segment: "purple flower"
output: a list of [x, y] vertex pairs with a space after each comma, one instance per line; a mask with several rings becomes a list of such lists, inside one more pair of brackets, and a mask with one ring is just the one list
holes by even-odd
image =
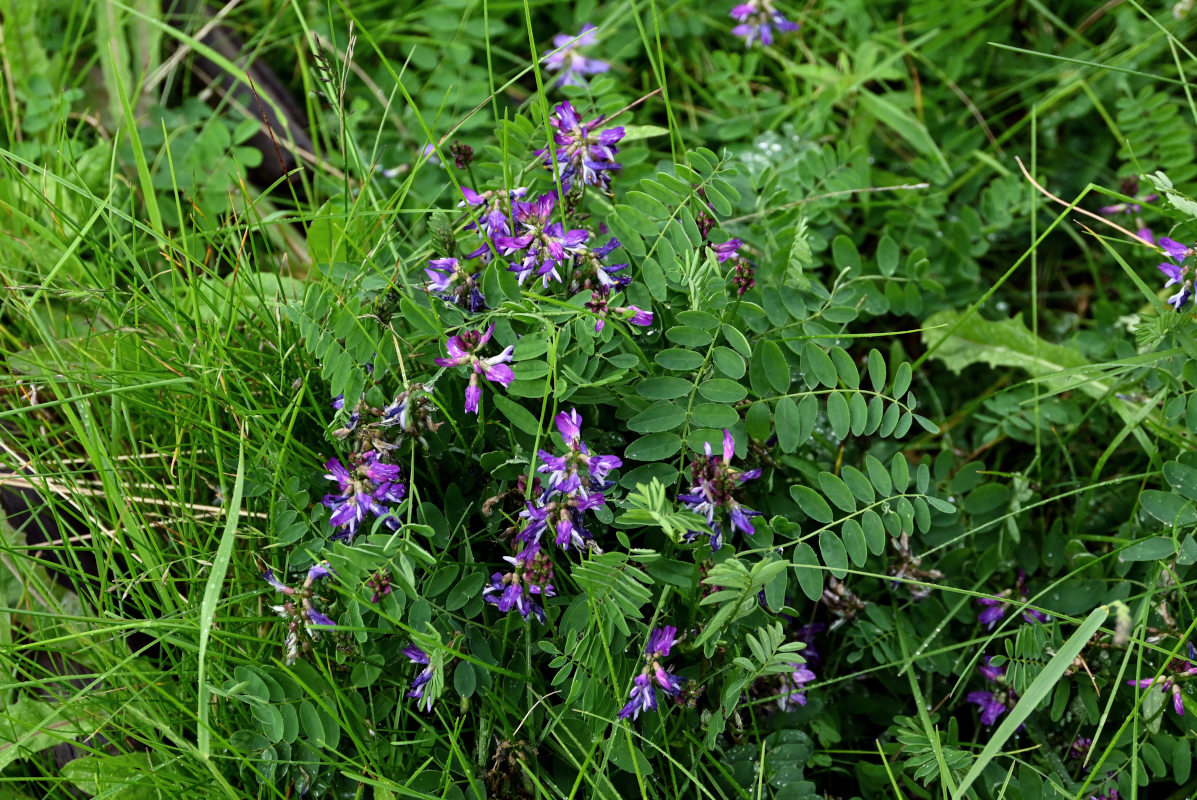
[[262, 578], [277, 591], [289, 595], [294, 594], [295, 590], [279, 581], [275, 576], [273, 570], [268, 569], [262, 574]]
[[303, 612], [308, 621], [312, 624], [324, 626], [335, 626], [336, 624], [332, 619], [319, 612], [312, 608], [306, 608]]
[[652, 312], [641, 309], [634, 305], [623, 307], [618, 307], [614, 310], [621, 313], [626, 313], [631, 312], [631, 316], [628, 318], [628, 322], [635, 325], [642, 326], [648, 326], [652, 325], [654, 317]]
[[615, 145], [624, 137], [624, 128], [620, 126], [595, 131], [605, 118], [601, 116], [589, 122], [582, 122], [570, 102], [566, 101], [556, 106], [550, 122], [558, 130], [554, 136], [555, 152], [547, 148], [536, 151], [546, 167], [552, 167], [555, 163], [562, 166], [561, 179], [563, 191], [567, 191], [571, 188], [574, 177], [581, 174], [584, 184], [598, 186], [604, 191], [609, 191], [611, 182], [610, 172], [622, 168], [615, 160], [619, 148]]
[[969, 693], [966, 697], [967, 702], [976, 704], [979, 708], [981, 723], [987, 726], [993, 725], [999, 716], [1006, 711], [1006, 704], [1003, 697], [999, 693], [982, 690]]
[[669, 695], [675, 697], [681, 694], [683, 679], [669, 672], [658, 661], [668, 656], [676, 641], [677, 629], [668, 625], [651, 632], [645, 651], [645, 665], [640, 674], [635, 677], [629, 700], [618, 714], [621, 719], [638, 718], [640, 712], [657, 708], [656, 689], [660, 689]]
[[992, 656], [985, 656], [983, 664], [978, 669], [982, 676], [991, 682], [1000, 682], [1004, 673], [1004, 669], [1000, 666], [996, 667], [991, 664]]
[[518, 233], [510, 236], [504, 235], [495, 236], [493, 240], [503, 255], [512, 255], [523, 251], [523, 258], [508, 268], [517, 274], [517, 282], [521, 285], [533, 272], [542, 279], [543, 286], [547, 288], [550, 280], [562, 281], [561, 275], [556, 271], [564, 260], [581, 252], [590, 233], [582, 229], [565, 230], [562, 222], [550, 222], [556, 203], [556, 194], [545, 193], [534, 201], [513, 203], [512, 208]]
[[738, 250], [743, 244], [741, 240], [736, 237], [725, 242], [717, 244], [709, 244], [710, 248], [715, 252], [718, 262], [722, 263], [731, 258], [738, 256]]
[[613, 251], [622, 246], [618, 238], [612, 237], [606, 243], [595, 248], [584, 248], [575, 255], [575, 279], [570, 288], [572, 294], [588, 288], [597, 291], [610, 291], [629, 284], [631, 280], [630, 276], [618, 274], [627, 268], [627, 263], [608, 265], [602, 261]]
[[984, 598], [976, 598], [976, 602], [986, 608], [978, 615], [978, 622], [985, 625], [990, 630], [1004, 617], [1005, 611], [1005, 605], [1000, 599], [983, 597]]
[[327, 560], [323, 560], [313, 565], [309, 570], [306, 579], [305, 585], [311, 585], [315, 580], [326, 578], [336, 573]]
[[506, 574], [497, 572], [492, 575], [491, 582], [483, 591], [484, 601], [496, 606], [504, 614], [515, 608], [526, 621], [532, 615], [543, 625], [547, 620], [542, 606], [532, 595], [544, 598], [556, 596], [552, 583], [553, 573], [553, 563], [541, 550], [538, 544], [527, 545], [516, 557], [503, 557], [514, 569]]
[[[1174, 712], [1179, 716], [1184, 716], [1184, 703], [1180, 684], [1172, 677], [1160, 677], [1135, 680], [1128, 680], [1126, 684], [1139, 688], [1150, 688], [1156, 685], [1163, 694], [1171, 693]], [[1197, 673], [1197, 668], [1188, 666], [1188, 662], [1180, 662], [1180, 666], [1175, 668], [1183, 675], [1191, 676]]]
[[[709, 441], [704, 444], [705, 458], [694, 460], [691, 465], [692, 485], [689, 492], [678, 496], [678, 500], [688, 506], [690, 510], [705, 517], [708, 523], [711, 549], [718, 550], [722, 545], [722, 528], [715, 518], [716, 511], [721, 508], [727, 511], [733, 528], [749, 536], [755, 533], [751, 518], [762, 513], [743, 507], [732, 495], [741, 483], [757, 478], [762, 472], [758, 469], [744, 471], [730, 467], [730, 462], [734, 455], [734, 440], [729, 430], [725, 429], [722, 456], [714, 456]], [[698, 535], [698, 531], [690, 531], [689, 541]]]
[[1193, 249], [1167, 237], [1160, 237], [1156, 244], [1177, 263], [1162, 263], [1157, 266], [1169, 280], [1165, 284], [1165, 289], [1174, 285], [1179, 285], [1179, 290], [1168, 298], [1168, 302], [1177, 312], [1181, 311], [1186, 302], [1194, 296], [1193, 282], [1187, 279], [1190, 268], [1183, 263], [1194, 253]]
[[344, 528], [333, 537], [352, 541], [367, 514], [386, 519], [387, 526], [394, 530], [399, 528], [399, 523], [386, 503], [399, 503], [405, 497], [406, 487], [401, 481], [401, 471], [400, 466], [380, 463], [378, 452], [371, 452], [363, 456], [357, 456], [351, 464], [356, 462], [352, 473], [335, 458], [331, 458], [324, 466], [330, 471], [324, 477], [337, 482], [339, 493], [326, 495], [321, 502], [332, 510], [330, 524], [335, 528]]
[[445, 345], [450, 357], [434, 359], [437, 365], [443, 367], [452, 367], [470, 365], [473, 370], [470, 377], [465, 396], [465, 412], [477, 414], [481, 392], [478, 376], [506, 387], [514, 380], [514, 374], [508, 364], [511, 360], [514, 346], [509, 346], [498, 355], [488, 358], [481, 358], [474, 353], [488, 342], [494, 331], [493, 325], [484, 332], [473, 330], [449, 338]]
[[606, 502], [602, 493], [592, 493], [586, 496], [570, 495], [544, 503], [537, 505], [529, 501], [519, 516], [528, 520], [528, 524], [518, 536], [519, 541], [529, 544], [539, 544], [544, 531], [553, 531], [555, 543], [563, 549], [588, 547], [595, 537], [582, 525], [585, 512], [601, 506]]
[[[606, 479], [611, 470], [622, 466], [622, 460], [613, 455], [592, 455], [581, 438], [581, 418], [575, 408], [567, 412], [562, 412], [555, 416], [555, 422], [567, 449], [563, 456], [556, 456], [544, 450], [537, 451], [542, 464], [536, 471], [548, 474], [548, 488], [543, 499], [548, 500], [559, 494], [564, 495], [578, 494], [584, 498], [593, 491], [600, 491], [606, 487]], [[585, 470], [585, 478], [579, 471], [579, 467]]]
[[477, 230], [482, 240], [480, 246], [472, 252], [465, 254], [467, 258], [479, 257], [485, 263], [490, 263], [494, 256], [493, 244], [498, 237], [510, 236], [512, 232], [510, 221], [512, 213], [512, 203], [523, 199], [526, 194], [526, 188], [522, 187], [506, 191], [489, 190], [479, 193], [468, 187], [463, 186], [461, 190], [464, 198], [458, 205], [478, 207], [478, 212], [470, 223], [466, 225], [466, 230]]
[[480, 312], [486, 308], [485, 299], [478, 286], [478, 274], [467, 273], [456, 258], [432, 259], [425, 271], [429, 279], [428, 290], [447, 302], [452, 303], [472, 313]]
[[617, 716], [621, 719], [638, 719], [640, 711], [657, 710], [656, 694], [649, 675], [645, 673], [641, 673], [634, 678], [634, 685], [630, 693], [629, 701], [621, 710]]
[[774, 42], [773, 27], [783, 32], [799, 31], [800, 25], [790, 21], [773, 7], [772, 0], [750, 0], [750, 2], [735, 6], [728, 14], [740, 24], [732, 29], [734, 34], [745, 38], [745, 46], [749, 47], [759, 41], [762, 46], [771, 46]]
[[433, 698], [424, 688], [434, 676], [434, 670], [429, 657], [425, 652], [414, 644], [410, 644], [401, 651], [407, 656], [412, 663], [426, 666], [414, 679], [407, 696], [417, 700], [417, 707], [422, 707], [426, 712], [431, 710]]
[[556, 86], [570, 85], [585, 86], [585, 81], [578, 76], [608, 72], [610, 66], [607, 62], [583, 56], [579, 51], [583, 48], [596, 44], [595, 32], [597, 28], [592, 24], [586, 22], [577, 36], [562, 33], [554, 36], [553, 43], [555, 50], [544, 57], [542, 62], [548, 70], [561, 72], [555, 83]]
[[804, 664], [791, 663], [793, 671], [784, 675], [782, 683], [782, 692], [777, 699], [778, 708], [782, 711], [792, 710], [795, 705], [805, 706], [807, 702], [805, 691], [805, 684], [816, 679], [817, 675]]

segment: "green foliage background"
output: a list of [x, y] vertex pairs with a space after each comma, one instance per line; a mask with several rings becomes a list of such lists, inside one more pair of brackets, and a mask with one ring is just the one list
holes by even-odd
[[[10, 518], [0, 572], [0, 798], [57, 797], [618, 797], [1183, 797], [1191, 795], [1195, 705], [1185, 665], [1194, 624], [1191, 569], [1197, 558], [1197, 371], [1189, 308], [1175, 314], [1160, 290], [1159, 251], [1080, 212], [1130, 202], [1155, 235], [1194, 242], [1191, 18], [1183, 4], [998, 2], [814, 3], [782, 9], [804, 27], [768, 48], [744, 48], [723, 8], [700, 3], [244, 2], [222, 13], [244, 56], [271, 65], [308, 120], [313, 156], [289, 184], [254, 177], [274, 153], [251, 146], [261, 112], [206, 94], [186, 64], [199, 53], [247, 84], [244, 68], [198, 39], [199, 14], [168, 20], [157, 2], [2, 1], [0, 419], [5, 486], [36, 489], [41, 514], [82, 528], [51, 563]], [[562, 99], [627, 126], [612, 195], [589, 190], [569, 221], [618, 235], [634, 281], [624, 299], [656, 314], [646, 331], [612, 318], [600, 334], [581, 299], [523, 286], [496, 264], [480, 273], [489, 311], [474, 318], [424, 291], [427, 261], [473, 248], [459, 187], [555, 189], [534, 150], [547, 146], [549, 112]], [[553, 415], [578, 407], [591, 448], [624, 459], [595, 530], [605, 553], [559, 553], [546, 626], [495, 612], [480, 592], [502, 559], [538, 449], [554, 450]], [[376, 526], [350, 545], [330, 542], [322, 464], [347, 450], [330, 397], [377, 408], [422, 381], [441, 427], [401, 449], [409, 495], [398, 534]], [[732, 429], [738, 466], [763, 470], [741, 499], [764, 515], [717, 553], [682, 540], [696, 520], [677, 503], [691, 462]], [[318, 593], [338, 627], [290, 665], [263, 569], [294, 576], [325, 557], [338, 572]], [[485, 394], [479, 417], [461, 414], [462, 375], [433, 367], [447, 335], [494, 323], [499, 346], [514, 345], [515, 382]], [[667, 623], [683, 634], [669, 665], [689, 680], [686, 701], [618, 721], [650, 630]], [[600, 27], [590, 54], [613, 64], [584, 87], [557, 88], [536, 59], [587, 21]], [[719, 220], [714, 239], [742, 238], [757, 286], [740, 297], [703, 241], [703, 214]], [[827, 626], [809, 644], [822, 655], [802, 706], [778, 710], [779, 681], [802, 656], [807, 623]], [[400, 652], [413, 641], [430, 655], [432, 712], [423, 714], [405, 694], [417, 670]], [[967, 694], [998, 689], [1007, 709], [986, 727]], [[375, 604], [368, 580], [386, 568], [393, 591]], [[983, 625], [981, 598], [1005, 602], [1002, 622]], [[475, 148], [469, 171], [453, 166], [455, 140]], [[987, 655], [1005, 670], [999, 685], [978, 674]], [[1079, 737], [1093, 739], [1086, 758], [1070, 754]], [[1134, 232], [1134, 213], [1112, 220]]]

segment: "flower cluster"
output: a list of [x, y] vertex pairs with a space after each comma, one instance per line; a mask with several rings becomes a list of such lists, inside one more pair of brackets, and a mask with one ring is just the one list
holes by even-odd
[[[678, 497], [689, 509], [705, 517], [708, 523], [711, 550], [718, 550], [723, 544], [723, 527], [715, 517], [717, 510], [722, 509], [727, 512], [732, 526], [747, 535], [752, 535], [756, 532], [750, 519], [762, 513], [742, 506], [732, 495], [738, 485], [761, 476], [761, 469], [743, 471], [730, 466], [734, 453], [734, 440], [729, 430], [725, 429], [724, 434], [722, 456], [714, 455], [709, 442], [704, 443], [705, 457], [694, 460], [691, 465], [692, 485], [689, 492]], [[698, 536], [699, 531], [689, 531], [688, 542]]]
[[1013, 705], [1014, 699], [1013, 694], [1002, 686], [1004, 682], [1004, 668], [992, 665], [992, 657], [986, 656], [983, 660], [983, 665], [977, 669], [987, 681], [998, 684], [996, 688], [989, 690], [980, 690], [969, 693], [966, 697], [967, 701], [978, 706], [980, 713], [980, 721], [987, 726], [992, 726], [1001, 714]]
[[793, 32], [800, 29], [800, 24], [789, 20], [773, 6], [772, 0], [750, 0], [750, 2], [736, 5], [728, 14], [740, 24], [733, 28], [732, 33], [745, 38], [745, 46], [750, 47], [757, 42], [766, 47], [774, 43], [773, 29], [783, 32]]
[[328, 472], [324, 477], [337, 483], [339, 492], [326, 495], [321, 502], [332, 510], [331, 526], [341, 529], [335, 533], [333, 539], [344, 539], [351, 543], [367, 513], [384, 520], [385, 524], [393, 530], [398, 529], [400, 523], [387, 503], [399, 503], [406, 495], [406, 486], [401, 481], [401, 468], [397, 465], [382, 463], [378, 451], [350, 456], [348, 469], [335, 456], [325, 463]]
[[[992, 598], [986, 597], [976, 598], [976, 602], [985, 608], [978, 616], [978, 621], [990, 630], [1005, 616], [1007, 606], [1011, 601], [1006, 600], [1012, 592], [1008, 589], [998, 596]], [[1050, 618], [1041, 611], [1027, 607], [1022, 613], [1022, 617], [1025, 623], [1046, 623]], [[1025, 598], [1029, 594], [1026, 584], [1026, 576], [1024, 571], [1019, 569], [1016, 587], [1019, 595]]]
[[1173, 709], [1178, 716], [1184, 716], [1184, 702], [1180, 684], [1177, 678], [1182, 677], [1187, 678], [1197, 675], [1197, 666], [1193, 666], [1189, 661], [1176, 661], [1171, 666], [1175, 674], [1167, 677], [1150, 678], [1135, 680], [1128, 680], [1126, 684], [1140, 688], [1148, 688], [1155, 687], [1165, 694], [1171, 693]]
[[645, 666], [635, 678], [628, 702], [621, 710], [618, 715], [620, 719], [637, 719], [640, 712], [648, 710], [656, 710], [658, 706], [656, 692], [658, 688], [670, 696], [677, 697], [681, 692], [683, 679], [669, 672], [660, 664], [660, 660], [668, 656], [677, 639], [677, 629], [673, 626], [667, 625], [652, 632], [645, 650]]
[[604, 119], [602, 115], [589, 122], [582, 122], [569, 100], [556, 105], [550, 122], [557, 131], [554, 135], [555, 150], [547, 148], [536, 151], [546, 167], [561, 166], [560, 177], [563, 191], [569, 192], [575, 178], [580, 175], [584, 184], [597, 186], [609, 193], [611, 182], [610, 172], [622, 168], [614, 159], [620, 149], [616, 146], [626, 133], [622, 126], [598, 130]]
[[526, 194], [526, 188], [521, 187], [503, 192], [489, 190], [480, 194], [468, 187], [462, 187], [463, 200], [457, 205], [464, 206], [478, 207], [479, 215], [476, 222], [472, 221], [466, 226], [466, 230], [477, 230], [483, 241], [477, 249], [467, 254], [469, 258], [480, 257], [484, 263], [489, 263], [493, 256], [491, 245], [497, 238], [510, 236], [512, 232], [509, 222], [513, 203], [523, 200]]
[[[426, 448], [428, 443], [423, 437], [424, 432], [436, 432], [443, 423], [433, 420], [434, 405], [428, 386], [415, 382], [410, 388], [399, 393], [390, 404], [383, 408], [374, 408], [361, 399], [349, 416], [345, 425], [332, 433], [335, 437], [344, 438], [353, 434], [359, 451], [366, 452], [371, 450], [384, 455], [398, 448], [397, 440], [402, 436], [413, 436]], [[344, 401], [342, 394], [333, 400], [333, 408], [343, 411]], [[369, 418], [368, 422], [359, 425], [364, 414]]]
[[553, 38], [554, 51], [543, 58], [542, 62], [548, 70], [561, 72], [554, 84], [559, 87], [564, 85], [585, 86], [585, 82], [580, 76], [607, 72], [610, 68], [610, 64], [604, 61], [585, 57], [580, 52], [581, 48], [594, 45], [598, 41], [595, 32], [597, 28], [592, 24], [586, 23], [577, 35], [559, 34]]
[[[289, 630], [284, 645], [284, 660], [289, 666], [297, 660], [301, 652], [310, 649], [311, 643], [319, 636], [318, 627], [335, 626], [335, 622], [315, 608], [313, 603], [314, 591], [312, 587], [316, 580], [327, 578], [334, 573], [327, 560], [311, 566], [300, 588], [294, 588], [277, 579], [273, 570], [267, 569], [261, 577], [277, 591], [290, 598], [284, 603], [270, 608], [288, 621]], [[307, 638], [302, 637], [306, 631]]]
[[556, 415], [555, 422], [567, 449], [564, 455], [556, 456], [544, 450], [537, 452], [542, 463], [536, 470], [547, 474], [547, 488], [536, 503], [529, 501], [520, 516], [529, 521], [518, 537], [527, 544], [540, 543], [544, 531], [551, 531], [555, 543], [563, 549], [592, 546], [593, 536], [583, 525], [585, 512], [598, 508], [605, 503], [604, 491], [614, 485], [606, 480], [609, 473], [623, 464], [617, 456], [592, 454], [581, 438], [581, 418], [576, 409]]
[[484, 601], [496, 606], [504, 614], [515, 608], [525, 620], [533, 616], [543, 624], [547, 621], [543, 607], [536, 597], [545, 598], [555, 596], [555, 590], [552, 584], [553, 576], [553, 565], [551, 559], [542, 551], [538, 542], [526, 546], [518, 555], [503, 557], [513, 568], [507, 573], [495, 572], [491, 578], [491, 582], [483, 591]]
[[486, 301], [478, 285], [479, 274], [467, 272], [456, 257], [431, 259], [425, 271], [429, 279], [428, 290], [447, 302], [452, 303], [471, 313], [476, 313], [486, 309]]
[[487, 358], [480, 357], [475, 352], [483, 347], [490, 339], [494, 330], [493, 325], [484, 332], [472, 330], [448, 338], [445, 344], [449, 357], [434, 359], [437, 365], [445, 368], [469, 365], [472, 369], [465, 395], [465, 412], [477, 414], [481, 395], [481, 387], [478, 381], [479, 376], [506, 387], [514, 380], [514, 374], [508, 364], [511, 360], [514, 346], [508, 346], [500, 354]]
[[1179, 287], [1178, 291], [1168, 298], [1168, 302], [1177, 312], [1181, 311], [1185, 303], [1192, 298], [1197, 302], [1194, 292], [1193, 283], [1188, 277], [1190, 267], [1185, 265], [1185, 261], [1194, 254], [1194, 249], [1186, 246], [1167, 237], [1160, 237], [1157, 243], [1175, 263], [1164, 262], [1157, 266], [1169, 280], [1165, 283], [1165, 289], [1175, 285]]
[[410, 663], [422, 665], [424, 669], [418, 673], [407, 696], [417, 700], [417, 706], [427, 712], [431, 710], [434, 698], [431, 692], [426, 691], [425, 687], [434, 677], [435, 671], [428, 654], [414, 644], [410, 644], [401, 651], [408, 657]]
[[508, 270], [517, 273], [517, 282], [521, 285], [533, 273], [542, 280], [542, 285], [547, 289], [550, 280], [561, 282], [562, 278], [558, 271], [563, 261], [581, 252], [590, 234], [584, 229], [565, 230], [563, 222], [552, 222], [557, 197], [552, 193], [545, 193], [532, 202], [516, 201], [512, 203], [512, 212], [517, 232], [512, 235], [497, 235], [492, 239], [504, 257], [518, 256]]

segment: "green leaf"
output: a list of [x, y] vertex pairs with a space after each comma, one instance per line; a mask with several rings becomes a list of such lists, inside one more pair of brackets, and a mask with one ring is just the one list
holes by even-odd
[[728, 347], [721, 345], [714, 348], [712, 352], [713, 360], [718, 370], [728, 377], [737, 380], [743, 377], [746, 371], [746, 365], [743, 357]]
[[1118, 553], [1118, 560], [1125, 562], [1158, 561], [1176, 555], [1176, 547], [1171, 538], [1159, 537], [1154, 537], [1135, 542]]
[[454, 671], [454, 688], [461, 697], [468, 698], [474, 694], [477, 684], [477, 677], [473, 665], [466, 661], [460, 661]]
[[964, 498], [963, 505], [966, 511], [973, 514], [982, 514], [991, 512], [1003, 506], [1009, 501], [1010, 493], [1009, 487], [996, 483], [986, 483], [976, 488]]
[[827, 398], [827, 409], [828, 421], [835, 438], [841, 440], [847, 437], [850, 431], [851, 416], [847, 401], [841, 392], [832, 392]]
[[638, 461], [658, 461], [672, 456], [680, 450], [682, 445], [681, 437], [675, 433], [662, 432], [643, 436], [629, 444], [626, 448], [624, 454], [626, 458]]
[[707, 346], [713, 339], [712, 335], [707, 331], [686, 326], [676, 326], [666, 330], [665, 335], [669, 342], [685, 348], [695, 349]]
[[92, 732], [101, 724], [99, 719], [89, 720], [82, 704], [76, 701], [59, 705], [27, 698], [22, 698], [6, 706], [0, 716], [0, 770], [16, 761], [61, 743], [68, 742]]
[[856, 95], [857, 101], [863, 110], [880, 123], [889, 127], [920, 154], [933, 158], [943, 171], [945, 176], [950, 176], [952, 171], [946, 159], [925, 126], [911, 113], [888, 98], [869, 91], [861, 91]]
[[861, 523], [868, 550], [875, 555], [879, 555], [885, 550], [886, 536], [884, 525], [879, 515], [871, 509], [863, 511], [861, 518]]
[[845, 512], [852, 513], [856, 511], [856, 502], [850, 489], [840, 478], [828, 472], [819, 472], [818, 481], [823, 494], [831, 503]]
[[731, 405], [721, 404], [706, 403], [695, 405], [691, 410], [691, 421], [694, 426], [705, 427], [720, 429], [733, 427], [739, 420], [739, 413]]
[[802, 426], [797, 405], [791, 397], [783, 397], [778, 401], [775, 412], [775, 423], [779, 446], [787, 453], [792, 453], [803, 443], [800, 438]]
[[[821, 384], [829, 388], [836, 388], [838, 381], [838, 376], [833, 362], [824, 350], [812, 342], [807, 342], [803, 348], [802, 361], [802, 369]], [[815, 384], [807, 377], [806, 383], [813, 388]]]
[[648, 408], [631, 418], [627, 423], [628, 429], [641, 434], [656, 433], [669, 431], [679, 426], [686, 420], [686, 410], [668, 401], [659, 401]]
[[705, 363], [704, 355], [696, 351], [677, 348], [661, 350], [654, 357], [656, 363], [667, 369], [690, 372], [699, 368]]
[[744, 358], [750, 358], [752, 355], [752, 349], [746, 337], [740, 330], [730, 325], [724, 325], [721, 329], [725, 339], [730, 346]]
[[[1091, 364], [1075, 348], [1050, 343], [1036, 337], [1026, 327], [1020, 315], [1000, 322], [992, 322], [975, 315], [963, 318], [958, 312], [947, 310], [933, 315], [922, 322], [924, 328], [940, 326], [934, 330], [926, 329], [922, 332], [923, 343], [934, 350], [932, 355], [943, 361], [950, 370], [958, 373], [968, 366], [980, 362], [996, 367], [1014, 367], [1025, 371], [1048, 386], [1054, 394], [1077, 389], [1092, 397], [1109, 403], [1112, 410], [1126, 423], [1133, 423], [1135, 435], [1140, 436], [1141, 419], [1135, 419], [1139, 409], [1116, 397], [1116, 379], [1107, 374], [1109, 367]], [[1153, 411], [1149, 418], [1162, 425], [1160, 414]]]
[[780, 394], [788, 391], [791, 382], [790, 367], [783, 353], [777, 343], [771, 340], [765, 340], [761, 346], [762, 356], [762, 363], [766, 378], [774, 390]]
[[824, 530], [818, 535], [819, 550], [824, 562], [833, 576], [841, 580], [846, 575], [849, 564], [846, 549], [842, 540], [833, 532], [829, 530]]
[[874, 390], [878, 392], [883, 392], [886, 384], [886, 362], [877, 349], [871, 349], [868, 355], [868, 372], [871, 384]]
[[1164, 464], [1163, 473], [1166, 480], [1177, 493], [1190, 500], [1197, 500], [1197, 469], [1178, 461], [1169, 461]]
[[698, 386], [698, 390], [701, 395], [712, 402], [730, 404], [739, 402], [747, 396], [747, 389], [736, 381], [725, 379], [716, 378], [705, 381]]
[[[606, 218], [609, 224], [613, 219], [618, 221], [650, 241], [654, 240], [658, 234], [658, 226], [643, 213], [636, 208], [623, 204], [614, 205], [615, 216]], [[620, 240], [623, 243], [623, 237], [619, 236]]]
[[789, 490], [791, 497], [806, 515], [817, 522], [824, 523], [830, 523], [834, 518], [833, 511], [826, 501], [819, 494], [809, 487], [798, 485], [792, 485]]
[[849, 518], [843, 523], [840, 534], [847, 553], [853, 564], [857, 566], [862, 566], [867, 558], [868, 550], [866, 539], [861, 525], [854, 519]]
[[[649, 138], [669, 135], [669, 129], [664, 127], [653, 125], [623, 125], [624, 135], [621, 142], [630, 142]], [[659, 176], [670, 177], [662, 173], [658, 173]]]
[[881, 274], [887, 277], [892, 277], [898, 269], [900, 253], [897, 244], [889, 235], [885, 235], [879, 240], [876, 251], [876, 263]]
[[1140, 503], [1144, 510], [1160, 521], [1170, 526], [1181, 526], [1190, 525], [1197, 522], [1197, 506], [1174, 493], [1155, 490], [1146, 490], [1140, 493]]
[[647, 399], [662, 400], [674, 399], [688, 394], [694, 385], [690, 381], [676, 377], [666, 376], [651, 378], [637, 383], [636, 388], [637, 394]]
[[853, 495], [863, 504], [870, 504], [874, 502], [875, 496], [873, 486], [863, 472], [850, 465], [844, 465], [841, 470], [840, 477], [851, 490]]
[[658, 219], [668, 218], [670, 216], [669, 211], [664, 204], [647, 194], [641, 191], [632, 190], [626, 193], [625, 199], [637, 209]]
[[793, 559], [795, 575], [800, 587], [805, 595], [812, 601], [817, 601], [822, 597], [824, 580], [819, 560], [813, 548], [805, 542], [798, 542], [794, 548]]
[[892, 494], [893, 488], [892, 481], [889, 473], [882, 462], [874, 456], [868, 453], [865, 457], [865, 465], [870, 480], [877, 491], [882, 497], [886, 497]]
[[530, 412], [522, 406], [503, 395], [497, 393], [493, 395], [493, 400], [496, 407], [516, 428], [532, 436], [536, 436], [540, 428], [539, 420]]

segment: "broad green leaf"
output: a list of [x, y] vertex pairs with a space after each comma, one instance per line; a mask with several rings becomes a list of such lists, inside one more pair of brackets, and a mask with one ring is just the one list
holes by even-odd
[[777, 404], [775, 412], [775, 423], [778, 442], [784, 452], [793, 452], [803, 443], [800, 438], [801, 430], [801, 423], [797, 405], [791, 397], [782, 397]]
[[745, 398], [748, 390], [741, 384], [732, 380], [716, 378], [708, 380], [698, 385], [698, 392], [705, 398], [713, 402], [729, 404], [736, 403]]
[[640, 396], [648, 399], [661, 400], [673, 399], [687, 395], [694, 386], [691, 382], [681, 378], [668, 376], [647, 379], [636, 384], [636, 391]]
[[761, 346], [762, 350], [762, 363], [767, 380], [774, 390], [780, 394], [788, 391], [791, 380], [789, 364], [777, 343], [771, 340], [765, 340]]
[[823, 349], [812, 342], [807, 342], [803, 349], [802, 364], [802, 369], [807, 374], [806, 383], [813, 388], [817, 383], [830, 388], [836, 388], [838, 381], [838, 375], [831, 359]]
[[794, 548], [793, 561], [796, 578], [804, 594], [812, 601], [817, 601], [822, 597], [824, 580], [819, 560], [813, 548], [807, 542], [798, 542]]
[[681, 425], [686, 417], [685, 409], [666, 401], [659, 401], [630, 419], [627, 424], [628, 428], [637, 433], [645, 434], [669, 431]]
[[669, 457], [675, 454], [680, 450], [682, 443], [681, 437], [674, 433], [663, 432], [646, 435], [630, 443], [625, 450], [625, 457], [632, 460], [641, 461], [658, 461]]
[[846, 549], [840, 538], [833, 531], [825, 530], [818, 535], [819, 550], [824, 562], [828, 567], [832, 575], [841, 580], [846, 574], [849, 564]]
[[820, 472], [818, 476], [819, 485], [825, 497], [834, 505], [844, 511], [849, 513], [856, 512], [856, 502], [850, 489], [840, 478], [828, 472]]
[[811, 488], [801, 485], [792, 485], [789, 491], [792, 498], [806, 515], [820, 523], [830, 523], [834, 517], [831, 507], [820, 495]]
[[702, 366], [705, 360], [703, 354], [692, 350], [676, 348], [671, 348], [657, 352], [654, 358], [657, 364], [667, 369], [687, 372], [695, 370]]

